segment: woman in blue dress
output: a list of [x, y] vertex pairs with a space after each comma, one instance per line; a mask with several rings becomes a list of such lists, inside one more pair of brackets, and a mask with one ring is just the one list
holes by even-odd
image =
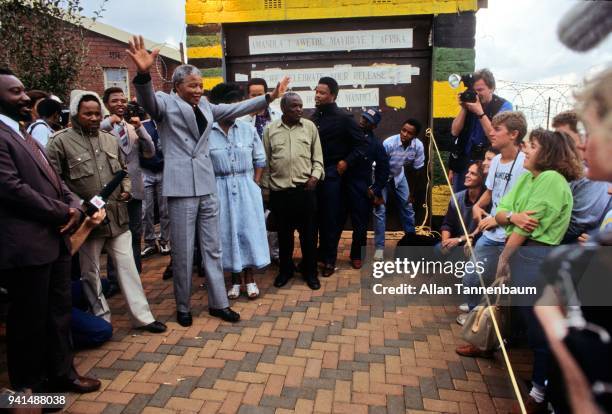
[[[232, 287], [228, 291], [228, 298], [235, 299], [240, 295], [241, 283], [245, 285], [248, 297], [252, 299], [260, 295], [253, 276], [253, 268], [259, 269], [268, 265], [270, 261], [261, 190], [258, 184], [266, 163], [264, 148], [255, 128], [246, 122], [233, 119], [225, 119], [213, 125], [209, 140], [209, 149], [217, 184], [217, 192], [219, 203], [220, 229], [223, 269], [232, 274]], [[233, 103], [241, 100], [243, 95], [237, 84], [222, 83], [214, 87], [210, 93], [210, 101], [214, 104]]]

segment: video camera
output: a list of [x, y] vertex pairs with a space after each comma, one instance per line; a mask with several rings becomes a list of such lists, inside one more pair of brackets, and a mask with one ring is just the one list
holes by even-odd
[[459, 95], [461, 102], [466, 103], [473, 103], [477, 101], [478, 97], [476, 91], [473, 89], [475, 81], [475, 77], [473, 73], [463, 75], [453, 74], [450, 75], [448, 80], [451, 87], [457, 89], [462, 81], [467, 90], [462, 91]]
[[124, 114], [124, 119], [129, 123], [132, 117], [137, 117], [142, 121], [146, 119], [146, 113], [143, 107], [138, 104], [139, 103], [129, 102], [127, 106], [126, 110]]

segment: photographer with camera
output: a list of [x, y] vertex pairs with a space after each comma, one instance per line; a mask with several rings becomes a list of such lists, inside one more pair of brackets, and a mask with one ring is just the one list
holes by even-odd
[[451, 133], [455, 140], [454, 147], [449, 159], [450, 177], [455, 192], [465, 189], [464, 180], [470, 162], [484, 159], [485, 152], [490, 146], [489, 138], [492, 130], [491, 120], [497, 113], [514, 109], [511, 103], [493, 93], [495, 89], [495, 80], [491, 71], [487, 69], [482, 69], [472, 74], [465, 75], [460, 79], [468, 89], [458, 95], [458, 99], [461, 110], [453, 121], [451, 128]]
[[[103, 97], [103, 103], [111, 114], [101, 122], [100, 129], [113, 135], [118, 139], [121, 155], [125, 161], [131, 182], [132, 196], [128, 203], [129, 228], [132, 235], [132, 248], [137, 271], [141, 272], [141, 247], [140, 243], [142, 235], [142, 204], [144, 197], [144, 183], [138, 155], [148, 158], [155, 156], [155, 145], [149, 134], [141, 122], [140, 116], [144, 116], [144, 110], [136, 104], [129, 103], [122, 89], [118, 87], [112, 87], [105, 90]], [[118, 291], [117, 281], [114, 268], [109, 260], [108, 276], [111, 284], [109, 295], [110, 296]]]

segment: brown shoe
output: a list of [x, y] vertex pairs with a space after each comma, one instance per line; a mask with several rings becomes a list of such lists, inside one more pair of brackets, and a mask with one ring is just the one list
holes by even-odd
[[493, 358], [493, 351], [483, 351], [471, 344], [467, 345], [461, 346], [456, 348], [456, 353], [462, 356], [476, 358]]
[[[534, 398], [529, 395], [524, 401], [525, 409], [527, 414], [549, 414], [548, 406], [548, 402], [544, 401], [540, 403], [536, 402]], [[516, 404], [511, 412], [520, 414], [521, 412], [520, 405]]]
[[83, 394], [86, 393], [94, 392], [100, 389], [101, 385], [100, 381], [96, 379], [82, 376], [78, 375], [75, 379], [62, 379], [57, 381], [53, 384], [51, 386], [52, 391], [57, 392], [70, 392]]
[[362, 260], [360, 259], [352, 259], [351, 262], [351, 266], [355, 269], [361, 269], [362, 265]]

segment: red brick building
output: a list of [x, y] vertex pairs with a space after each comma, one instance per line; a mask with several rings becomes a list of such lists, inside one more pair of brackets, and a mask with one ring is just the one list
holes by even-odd
[[[123, 88], [130, 97], [135, 94], [131, 82], [136, 73], [136, 68], [126, 52], [128, 41], [133, 34], [93, 20], [85, 19], [83, 26], [86, 28], [85, 41], [88, 48], [88, 57], [76, 85], [78, 89], [93, 90], [101, 95], [106, 88], [116, 86]], [[161, 48], [160, 54], [155, 67], [151, 72], [155, 90], [169, 92], [172, 86], [170, 80], [174, 69], [181, 64], [181, 54], [177, 49], [145, 39], [145, 44], [148, 49]]]

